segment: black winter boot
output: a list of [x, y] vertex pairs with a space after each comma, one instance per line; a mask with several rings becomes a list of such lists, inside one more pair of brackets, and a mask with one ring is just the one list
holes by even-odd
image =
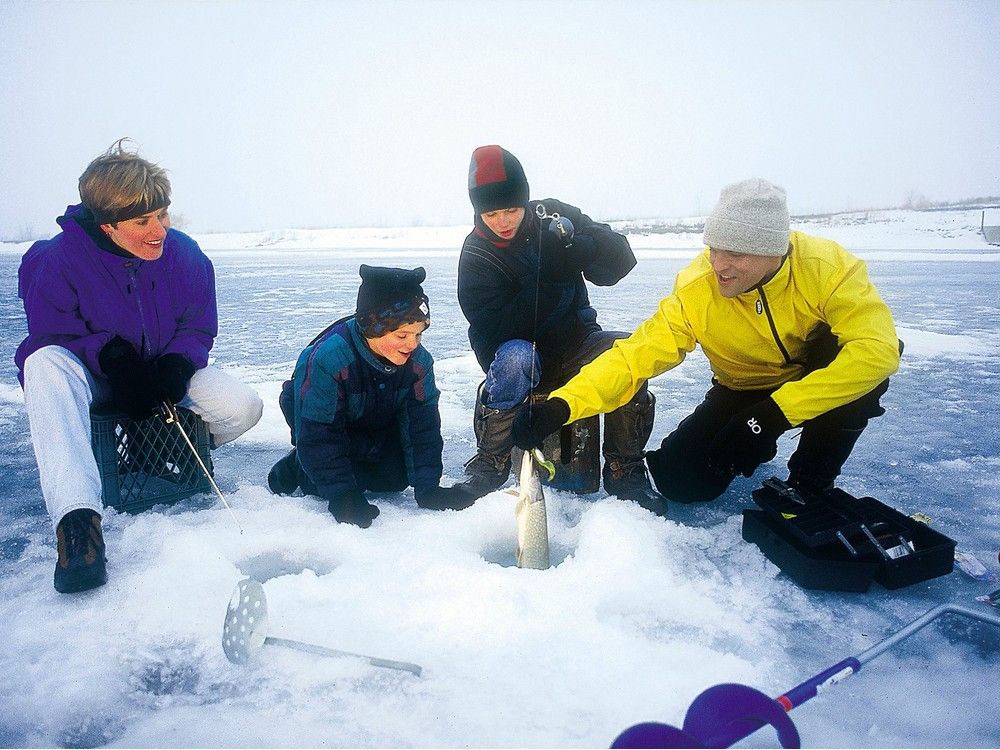
[[101, 516], [91, 509], [77, 509], [67, 514], [60, 520], [56, 531], [58, 556], [54, 574], [54, 588], [61, 593], [70, 593], [84, 591], [103, 585], [107, 582], [105, 548], [101, 526]]
[[283, 495], [291, 494], [300, 487], [299, 474], [299, 468], [296, 449], [292, 448], [290, 452], [273, 466], [269, 472], [267, 480], [270, 491], [274, 494]]
[[605, 436], [603, 450], [605, 458], [605, 465], [602, 473], [605, 491], [622, 499], [633, 501], [656, 515], [667, 517], [667, 500], [654, 490], [650, 482], [643, 458], [645, 446], [652, 432], [654, 415], [655, 396], [646, 390], [635, 395], [632, 401], [605, 416]]
[[616, 460], [610, 460], [606, 462], [602, 473], [604, 482], [604, 487], [608, 494], [616, 496], [620, 499], [634, 502], [654, 514], [666, 518], [667, 514], [667, 500], [652, 488], [644, 461], [640, 459], [627, 463], [622, 463]]
[[471, 497], [478, 498], [501, 487], [507, 480], [510, 474], [511, 460], [510, 452], [513, 447], [512, 433], [514, 420], [521, 407], [503, 410], [489, 408], [483, 402], [483, 387], [481, 384], [474, 417], [474, 430], [477, 441], [477, 453], [465, 465], [466, 480], [455, 485]]
[[803, 430], [797, 448], [788, 461], [789, 474], [788, 483], [800, 491], [821, 493], [833, 488], [844, 464], [850, 455], [863, 430], [846, 428], [832, 429], [811, 428], [807, 425]]

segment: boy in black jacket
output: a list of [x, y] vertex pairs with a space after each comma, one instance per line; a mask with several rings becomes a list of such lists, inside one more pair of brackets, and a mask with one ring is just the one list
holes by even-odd
[[[590, 218], [574, 207], [555, 200], [530, 201], [527, 181], [518, 159], [498, 145], [487, 145], [474, 150], [469, 173], [469, 195], [475, 211], [475, 226], [464, 242], [458, 270], [458, 299], [469, 324], [469, 340], [486, 377], [479, 390], [474, 419], [478, 453], [467, 463], [465, 487], [478, 497], [501, 487], [509, 477], [513, 420], [533, 388], [545, 392], [559, 387], [626, 333], [602, 330], [588, 296], [585, 279], [602, 286], [615, 285], [637, 264], [626, 238]], [[666, 501], [651, 488], [643, 460], [643, 449], [651, 433], [653, 421], [653, 398], [644, 385], [630, 402], [605, 417], [603, 484], [608, 493], [636, 502], [658, 515], [666, 515]], [[548, 218], [554, 213], [569, 220], [572, 226]]]

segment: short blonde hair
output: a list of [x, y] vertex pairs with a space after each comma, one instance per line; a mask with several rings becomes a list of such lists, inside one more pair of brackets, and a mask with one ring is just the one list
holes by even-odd
[[131, 139], [122, 138], [89, 164], [79, 179], [79, 191], [83, 205], [92, 212], [97, 224], [114, 224], [119, 221], [134, 218], [169, 205], [171, 188], [166, 170], [140, 157], [124, 145]]

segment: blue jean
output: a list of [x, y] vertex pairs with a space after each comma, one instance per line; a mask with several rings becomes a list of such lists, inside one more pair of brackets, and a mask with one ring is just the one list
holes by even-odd
[[[550, 392], [566, 383], [579, 372], [582, 367], [610, 348], [617, 339], [626, 338], [628, 334], [615, 331], [599, 330], [589, 333], [574, 353], [559, 360], [551, 359], [544, 362], [544, 375], [540, 356], [532, 350], [531, 341], [517, 339], [509, 340], [500, 346], [487, 372], [484, 387], [484, 404], [489, 408], [501, 410], [510, 409], [524, 402], [530, 392], [542, 383], [541, 392]], [[644, 384], [640, 391], [645, 394], [646, 389]]]
[[487, 407], [498, 410], [508, 410], [523, 403], [532, 389], [538, 385], [541, 377], [541, 367], [540, 360], [530, 341], [519, 339], [513, 339], [506, 342], [499, 347], [486, 375], [484, 390], [484, 402]]

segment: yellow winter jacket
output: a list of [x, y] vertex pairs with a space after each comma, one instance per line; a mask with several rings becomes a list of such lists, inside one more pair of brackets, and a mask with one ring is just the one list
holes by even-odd
[[[772, 396], [792, 427], [863, 396], [897, 370], [899, 362], [898, 341], [891, 313], [867, 275], [866, 265], [835, 242], [793, 231], [790, 237], [790, 253], [775, 276], [765, 284], [734, 298], [724, 298], [719, 292], [707, 248], [676, 276], [673, 293], [661, 301], [657, 311], [626, 339], [621, 339], [550, 396], [564, 399], [570, 405], [570, 421], [613, 410], [628, 402], [645, 381], [678, 365], [697, 343], [703, 349], [717, 382], [733, 390], [777, 389]], [[829, 326], [841, 349], [830, 364], [806, 374], [807, 343], [825, 324]]]

